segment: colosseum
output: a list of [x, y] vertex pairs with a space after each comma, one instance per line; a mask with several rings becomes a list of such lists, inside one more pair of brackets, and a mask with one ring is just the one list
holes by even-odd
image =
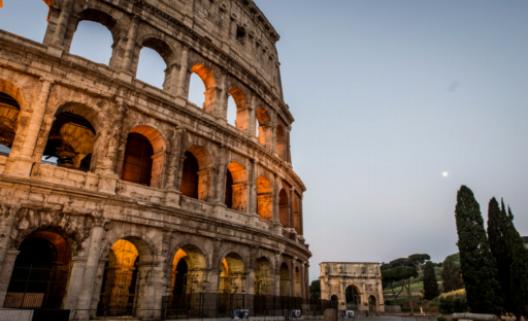
[[[252, 0], [45, 0], [49, 9], [44, 40], [39, 43], [0, 29], [0, 303], [4, 308], [68, 311], [70, 320], [88, 320], [106, 316], [148, 320], [196, 316], [221, 316], [236, 308], [249, 309], [252, 316], [287, 308], [300, 308], [308, 297], [308, 260], [311, 254], [303, 236], [302, 211], [303, 182], [292, 169], [289, 137], [293, 118], [283, 98], [277, 49], [278, 33]], [[79, 24], [84, 21], [101, 24], [111, 32], [113, 42], [109, 64], [99, 64], [69, 52]], [[166, 64], [162, 89], [138, 80], [136, 74], [142, 48], [154, 49]], [[203, 82], [203, 104], [197, 105], [188, 100], [189, 84], [193, 76]], [[229, 99], [234, 101], [236, 121], [228, 121]]]

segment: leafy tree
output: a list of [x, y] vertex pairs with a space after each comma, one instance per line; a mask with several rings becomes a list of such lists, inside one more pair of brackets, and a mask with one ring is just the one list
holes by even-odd
[[423, 278], [424, 298], [427, 300], [431, 300], [435, 298], [439, 295], [438, 283], [437, 282], [434, 266], [431, 261], [426, 261], [423, 272]]
[[464, 286], [460, 269], [460, 259], [458, 253], [449, 256], [445, 258], [442, 267], [443, 291], [447, 292], [459, 289], [464, 287]]
[[498, 278], [503, 291], [504, 305], [505, 311], [514, 313], [518, 318], [522, 315], [527, 315], [528, 293], [528, 253], [524, 246], [523, 240], [513, 224], [513, 215], [510, 209], [507, 211], [503, 201], [500, 208], [496, 199], [492, 198], [489, 203], [488, 216], [488, 233], [491, 250], [497, 262]]
[[321, 297], [320, 281], [319, 280], [315, 280], [313, 281], [312, 281], [309, 288], [310, 294], [310, 299], [315, 301], [316, 300], [320, 299]]
[[475, 199], [473, 193], [468, 187], [462, 186], [458, 192], [455, 212], [457, 229], [459, 239], [457, 244], [460, 252], [461, 269], [466, 290], [468, 306], [472, 312], [481, 313], [500, 313], [502, 309], [502, 297], [500, 291], [500, 285], [496, 278], [497, 272], [495, 260], [491, 253], [483, 223], [479, 205]]

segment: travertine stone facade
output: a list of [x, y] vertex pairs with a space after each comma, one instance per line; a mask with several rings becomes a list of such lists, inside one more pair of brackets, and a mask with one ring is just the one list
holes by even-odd
[[353, 310], [377, 312], [384, 312], [384, 301], [381, 277], [380, 264], [376, 263], [333, 262], [322, 262], [320, 266], [321, 299], [335, 301], [337, 301], [339, 310]]
[[[283, 99], [276, 44], [278, 34], [253, 2], [248, 0], [49, 0], [48, 29], [43, 43], [37, 43], [0, 30], [0, 214], [0, 305], [17, 306], [21, 304], [16, 285], [10, 284], [15, 270], [32, 260], [26, 256], [43, 244], [53, 249], [53, 268], [62, 272], [55, 275], [54, 296], [34, 297], [43, 305], [72, 309], [72, 319], [85, 320], [95, 317], [101, 305], [124, 307], [120, 294], [134, 292], [133, 308], [121, 312], [145, 320], [158, 319], [163, 297], [191, 291], [241, 293], [307, 297], [309, 251], [302, 232], [302, 197], [305, 187], [291, 167], [289, 136], [293, 118]], [[68, 53], [78, 24], [84, 19], [101, 23], [112, 32], [114, 44], [109, 65], [101, 65]], [[155, 88], [136, 79], [139, 53], [144, 46], [156, 50], [167, 64], [163, 89]], [[204, 106], [196, 106], [188, 101], [189, 79], [194, 72], [202, 79], [206, 88]], [[226, 121], [228, 95], [236, 101], [237, 118], [235, 127]]]

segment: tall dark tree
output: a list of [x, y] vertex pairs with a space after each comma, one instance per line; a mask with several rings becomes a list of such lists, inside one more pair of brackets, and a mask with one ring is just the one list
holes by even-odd
[[309, 288], [310, 294], [310, 299], [315, 301], [321, 299], [321, 293], [320, 284], [320, 280], [316, 280], [312, 281]]
[[497, 271], [495, 259], [491, 253], [482, 218], [479, 205], [475, 199], [472, 191], [467, 186], [462, 186], [458, 192], [457, 197], [457, 202], [455, 211], [457, 230], [459, 240], [457, 244], [459, 249], [461, 265], [461, 269], [466, 290], [468, 306], [472, 312], [481, 313], [493, 313], [497, 314], [502, 312], [502, 297], [499, 283], [497, 280]]
[[488, 233], [491, 250], [497, 262], [497, 267], [498, 279], [503, 290], [504, 304], [505, 311], [514, 313], [516, 316], [527, 315], [528, 293], [528, 253], [524, 246], [523, 240], [513, 224], [513, 215], [510, 209], [506, 210], [503, 202], [500, 208], [496, 199], [492, 198], [489, 203], [488, 216]]
[[460, 269], [460, 261], [458, 253], [446, 257], [442, 264], [442, 269], [443, 291], [447, 292], [455, 290], [465, 287], [464, 286]]
[[431, 261], [426, 261], [423, 272], [423, 278], [424, 298], [427, 300], [431, 300], [435, 298], [439, 295], [438, 283], [437, 282], [434, 266]]

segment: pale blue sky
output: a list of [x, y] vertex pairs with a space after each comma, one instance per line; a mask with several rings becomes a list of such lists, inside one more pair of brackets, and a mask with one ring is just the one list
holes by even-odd
[[[528, 2], [523, 0], [498, 1], [478, 0], [361, 0], [257, 0], [258, 4], [281, 35], [279, 48], [285, 97], [296, 119], [292, 134], [293, 165], [308, 187], [304, 202], [305, 235], [313, 252], [311, 278], [318, 276], [318, 263], [325, 260], [356, 261], [386, 261], [416, 252], [428, 252], [437, 261], [456, 251], [456, 233], [454, 219], [455, 195], [460, 184], [466, 184], [473, 189], [485, 212], [490, 196], [504, 197], [516, 214], [515, 223], [522, 234], [528, 233]], [[5, 8], [0, 10], [0, 27], [41, 42], [45, 26], [45, 7], [37, 0], [5, 0]], [[109, 33], [87, 22], [76, 39], [72, 51], [103, 60], [101, 46], [109, 45]], [[160, 85], [162, 65], [155, 55], [145, 54], [146, 60], [140, 68], [141, 78]], [[449, 171], [449, 178], [442, 178], [442, 171]]]

